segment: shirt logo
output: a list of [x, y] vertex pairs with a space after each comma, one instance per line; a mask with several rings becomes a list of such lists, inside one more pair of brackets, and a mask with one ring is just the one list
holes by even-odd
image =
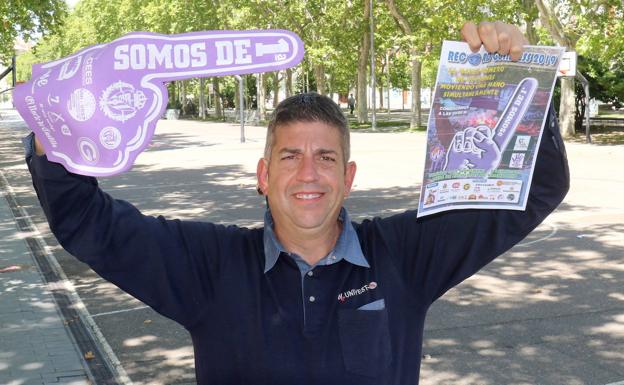
[[340, 302], [345, 302], [348, 298], [356, 296], [365, 293], [370, 290], [374, 290], [377, 286], [376, 282], [373, 281], [367, 284], [366, 284], [360, 288], [356, 289], [352, 289], [341, 293], [337, 297]]

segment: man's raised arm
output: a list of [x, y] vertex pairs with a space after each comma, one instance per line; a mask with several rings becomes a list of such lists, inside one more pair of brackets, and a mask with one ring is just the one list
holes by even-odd
[[117, 200], [101, 190], [96, 178], [70, 173], [60, 164], [48, 161], [42, 146], [31, 133], [25, 140], [27, 165], [38, 197], [52, 231], [64, 249], [87, 264], [101, 276], [152, 307], [158, 312], [187, 326], [193, 323], [211, 296], [210, 281], [217, 275], [213, 252], [198, 245], [199, 240], [217, 245], [231, 231], [224, 227], [206, 223], [185, 222], [144, 215], [128, 202]]

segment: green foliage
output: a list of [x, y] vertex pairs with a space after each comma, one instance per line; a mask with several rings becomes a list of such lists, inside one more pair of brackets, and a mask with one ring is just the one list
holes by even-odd
[[393, 54], [390, 63], [390, 81], [393, 87], [403, 90], [409, 89], [411, 82], [409, 64], [409, 54], [404, 51], [398, 51]]
[[20, 37], [25, 41], [29, 41], [40, 35], [57, 31], [67, 11], [67, 7], [64, 0], [2, 0], [0, 3], [0, 63], [5, 64], [9, 63], [14, 53], [14, 43], [16, 38]]
[[[363, 20], [364, 0], [107, 0], [83, 0], [67, 15], [64, 0], [0, 0], [0, 42], [5, 49], [16, 35], [28, 36], [48, 32], [38, 43], [34, 52], [18, 57], [18, 80], [28, 80], [31, 63], [49, 61], [63, 57], [89, 45], [113, 40], [130, 31], [144, 31], [172, 33], [218, 29], [286, 29], [296, 32], [304, 42], [306, 50], [304, 61], [294, 69], [296, 81], [295, 90], [316, 89], [318, 72], [320, 68], [328, 92], [347, 93], [356, 86], [358, 49], [363, 35], [369, 33]], [[394, 0], [395, 4], [408, 21], [413, 33], [407, 37], [391, 15], [386, 1], [377, 0], [374, 7], [376, 72], [378, 84], [404, 89], [411, 88], [409, 48], [416, 47], [417, 57], [422, 62], [421, 87], [434, 86], [441, 44], [444, 39], [461, 40], [459, 31], [465, 20], [499, 20], [523, 25], [532, 23], [535, 40], [541, 44], [554, 44], [549, 30], [534, 22], [540, 17], [533, 0], [492, 0], [485, 3], [480, 0], [463, 0], [460, 7], [456, 0]], [[624, 21], [621, 0], [543, 0], [555, 5], [557, 16], [567, 32], [575, 39], [580, 56], [585, 57], [580, 67], [592, 82], [592, 94], [598, 95], [606, 101], [622, 102], [623, 82]], [[221, 95], [232, 107], [236, 82], [234, 78], [225, 77], [221, 84]], [[187, 93], [198, 95], [198, 81], [188, 81]], [[246, 94], [255, 95], [255, 80], [246, 79]], [[275, 78], [269, 76], [266, 88], [271, 90]], [[62, 19], [63, 27], [57, 28]], [[389, 76], [385, 70], [389, 64]]]
[[31, 68], [33, 64], [39, 62], [38, 58], [34, 54], [34, 53], [29, 51], [17, 56], [16, 61], [16, 67], [17, 69], [16, 74], [16, 78], [18, 82], [25, 82], [30, 80], [31, 74]]
[[577, 68], [586, 76], [590, 84], [590, 96], [608, 103], [611, 103], [617, 106], [624, 104], [624, 58], [618, 57], [611, 61], [605, 63], [604, 61], [593, 57], [586, 57], [582, 56], [578, 58]]

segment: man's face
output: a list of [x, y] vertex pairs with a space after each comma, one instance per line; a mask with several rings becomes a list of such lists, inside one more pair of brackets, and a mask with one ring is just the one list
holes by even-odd
[[277, 233], [304, 235], [330, 231], [337, 226], [337, 218], [343, 202], [350, 192], [356, 169], [355, 162], [344, 163], [339, 129], [322, 122], [294, 122], [276, 128], [270, 159], [260, 159], [257, 172], [259, 186], [268, 198]]

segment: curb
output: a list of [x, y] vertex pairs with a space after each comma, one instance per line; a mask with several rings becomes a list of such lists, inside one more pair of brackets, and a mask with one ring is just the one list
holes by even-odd
[[[80, 351], [81, 360], [89, 378], [93, 384], [118, 385], [134, 385], [131, 381], [114, 352], [104, 337], [70, 281], [69, 281], [54, 255], [49, 250], [41, 233], [25, 211], [17, 202], [15, 195], [2, 170], [0, 170], [0, 194], [3, 195], [13, 215], [18, 230], [29, 234], [24, 239], [41, 275], [51, 293], [61, 317], [65, 320], [71, 336]], [[84, 352], [94, 352], [94, 359], [85, 359]]]

